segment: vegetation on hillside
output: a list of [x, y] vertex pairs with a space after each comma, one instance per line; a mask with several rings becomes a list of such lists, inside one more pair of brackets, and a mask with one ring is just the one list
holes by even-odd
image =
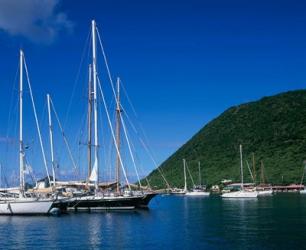
[[[190, 171], [195, 181], [198, 181], [198, 161], [201, 162], [202, 169], [201, 173], [203, 182], [208, 185], [218, 184], [223, 179], [231, 179], [235, 181], [240, 181], [240, 173], [239, 144], [243, 145], [245, 181], [251, 181], [250, 176], [246, 167], [246, 161], [248, 161], [252, 169], [252, 153], [255, 153], [255, 166], [258, 178], [260, 171], [260, 162], [263, 161], [265, 168], [265, 175], [268, 182], [274, 184], [280, 184], [299, 183], [303, 172], [303, 162], [306, 157], [306, 91], [300, 90], [285, 93], [270, 97], [265, 97], [258, 101], [232, 107], [227, 110], [218, 117], [210, 122], [195, 135], [160, 166], [162, 172], [172, 187], [183, 187], [183, 166], [182, 159], [185, 158], [188, 163]], [[155, 170], [147, 176], [152, 187], [157, 188], [166, 187], [159, 171]], [[191, 181], [188, 177], [188, 185], [191, 186]]]

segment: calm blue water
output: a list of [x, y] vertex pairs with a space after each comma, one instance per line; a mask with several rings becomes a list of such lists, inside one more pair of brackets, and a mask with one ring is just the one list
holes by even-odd
[[100, 248], [107, 249], [299, 249], [306, 248], [306, 196], [291, 194], [278, 194], [273, 197], [261, 198], [257, 200], [223, 200], [217, 197], [211, 198], [200, 198], [172, 196], [160, 196], [151, 201], [150, 209], [145, 211], [105, 212], [70, 214], [57, 217], [0, 217], [0, 249], [39, 249], [43, 248], [64, 249], [96, 249]]

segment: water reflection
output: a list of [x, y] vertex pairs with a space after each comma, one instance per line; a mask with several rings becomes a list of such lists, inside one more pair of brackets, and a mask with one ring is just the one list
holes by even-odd
[[225, 200], [218, 197], [213, 197], [202, 199], [194, 199], [170, 196], [159, 197], [157, 202], [152, 205], [150, 210], [144, 210], [117, 212], [78, 213], [57, 217], [10, 217], [0, 216], [0, 241], [2, 249], [16, 249], [25, 248], [29, 249], [46, 247], [56, 249], [64, 248], [75, 249], [171, 249], [218, 249], [222, 248], [231, 249], [292, 249], [303, 248], [306, 243], [303, 230], [306, 226], [306, 197], [291, 195], [276, 195], [272, 197], [262, 198], [255, 200]]
[[92, 216], [89, 215], [88, 218], [87, 222], [88, 238], [89, 243], [90, 247], [95, 249], [101, 245], [102, 243], [103, 232], [102, 229], [102, 219], [97, 217], [96, 215]]

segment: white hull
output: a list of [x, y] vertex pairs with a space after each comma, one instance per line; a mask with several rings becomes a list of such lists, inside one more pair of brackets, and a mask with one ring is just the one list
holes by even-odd
[[191, 191], [193, 192], [188, 192], [184, 195], [189, 196], [209, 196], [210, 194], [211, 193], [202, 191], [196, 192], [195, 192]]
[[[89, 207], [85, 208], [87, 207], [81, 208], [83, 207], [78, 207], [77, 211], [93, 211], [98, 210], [96, 211], [105, 210], [134, 210], [135, 208], [135, 206], [129, 206], [127, 207]], [[67, 208], [68, 211], [75, 211], [75, 208], [71, 207]]]
[[187, 193], [184, 191], [174, 191], [169, 194], [178, 195], [184, 195]]
[[171, 192], [170, 194], [179, 195], [183, 195], [187, 193], [185, 192]]
[[258, 196], [269, 196], [273, 195], [273, 190], [265, 190], [261, 191], [258, 191]]
[[53, 204], [53, 200], [46, 199], [44, 200], [40, 200], [29, 198], [18, 199], [17, 197], [17, 199], [7, 200], [0, 200], [0, 214], [3, 215], [28, 215], [45, 214], [49, 214]]
[[300, 194], [306, 194], [306, 190], [304, 189], [305, 190], [300, 190]]
[[222, 194], [221, 197], [224, 198], [257, 198], [258, 194], [258, 192], [254, 191], [250, 192], [244, 191], [237, 191], [235, 192], [231, 192]]

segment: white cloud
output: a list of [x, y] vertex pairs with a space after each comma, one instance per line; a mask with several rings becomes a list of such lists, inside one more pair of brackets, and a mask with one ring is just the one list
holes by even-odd
[[66, 14], [57, 10], [59, 0], [0, 0], [0, 29], [10, 34], [10, 35], [23, 36], [32, 41], [36, 42], [51, 43], [57, 37], [58, 33], [62, 31], [71, 32], [73, 26], [72, 22], [68, 19]]

